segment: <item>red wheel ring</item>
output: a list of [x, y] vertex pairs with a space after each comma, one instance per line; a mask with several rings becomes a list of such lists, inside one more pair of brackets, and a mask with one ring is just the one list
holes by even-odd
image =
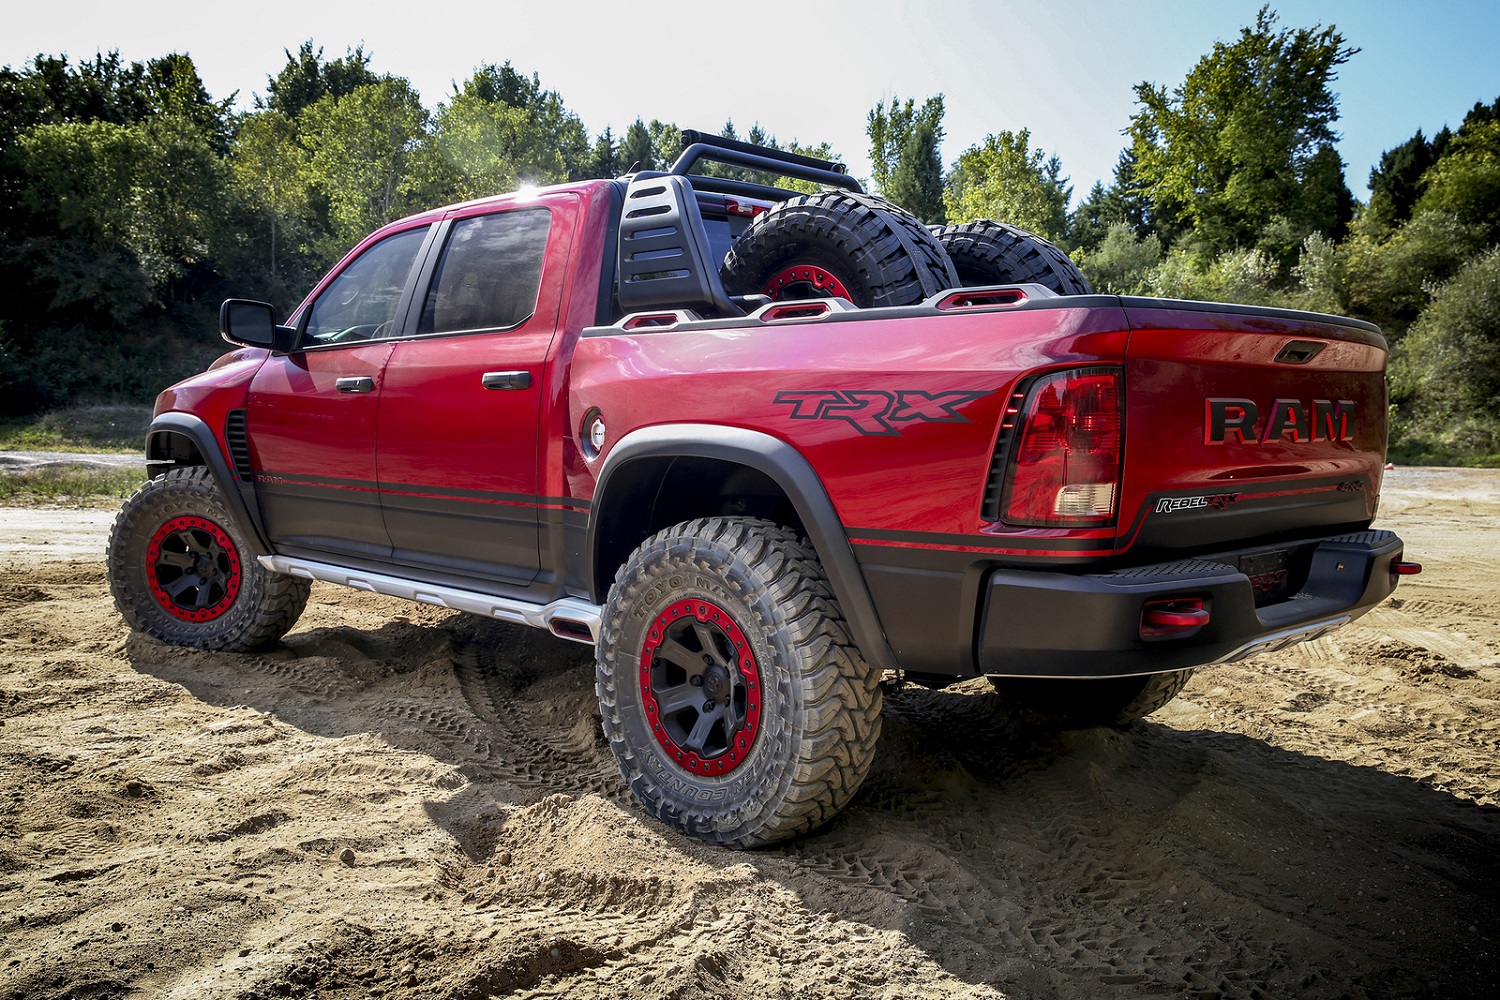
[[726, 775], [744, 762], [753, 747], [761, 726], [761, 677], [750, 643], [734, 619], [723, 608], [703, 599], [683, 599], [664, 608], [649, 625], [641, 653], [639, 674], [643, 709], [654, 736], [668, 756], [686, 770], [701, 777]]
[[233, 605], [242, 583], [241, 561], [235, 543], [218, 524], [198, 516], [178, 516], [160, 525], [148, 542], [145, 568], [148, 587], [160, 606], [173, 616], [184, 621], [199, 623], [219, 618]]
[[[783, 269], [771, 277], [763, 289], [763, 293], [776, 301], [786, 297], [798, 299], [816, 297], [834, 297], [852, 299], [842, 280], [822, 267], [808, 264], [798, 264]], [[788, 292], [794, 293], [787, 297]]]

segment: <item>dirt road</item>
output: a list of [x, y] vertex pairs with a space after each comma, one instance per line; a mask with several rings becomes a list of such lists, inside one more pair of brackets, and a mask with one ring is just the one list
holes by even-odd
[[257, 656], [191, 653], [128, 635], [110, 605], [99, 563], [48, 560], [75, 551], [55, 541], [21, 553], [0, 537], [0, 997], [421, 997], [1331, 997], [1493, 997], [1500, 982], [1500, 600], [1500, 472], [1397, 470], [1388, 477], [1380, 525], [1398, 530], [1427, 572], [1401, 586], [1400, 596], [1340, 633], [1287, 652], [1199, 672], [1179, 700], [1133, 729], [1050, 735], [1024, 731], [982, 684], [944, 692], [890, 691], [879, 762], [859, 797], [829, 829], [783, 849], [737, 854], [703, 846], [648, 821], [630, 800], [598, 735], [589, 651], [527, 630], [323, 586], [286, 644]]

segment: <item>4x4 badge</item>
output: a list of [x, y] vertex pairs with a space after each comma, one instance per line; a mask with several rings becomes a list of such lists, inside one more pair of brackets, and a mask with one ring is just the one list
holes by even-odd
[[970, 421], [955, 410], [962, 405], [987, 396], [989, 392], [952, 391], [933, 393], [917, 390], [886, 391], [882, 390], [812, 390], [777, 392], [774, 403], [792, 406], [791, 418], [813, 420], [832, 419], [846, 421], [863, 435], [892, 436], [902, 433], [894, 424], [916, 421], [957, 423]]

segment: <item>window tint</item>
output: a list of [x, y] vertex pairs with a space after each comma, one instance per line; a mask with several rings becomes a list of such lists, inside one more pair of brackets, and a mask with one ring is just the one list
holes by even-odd
[[392, 235], [371, 246], [345, 268], [321, 294], [312, 307], [306, 329], [305, 342], [310, 345], [361, 340], [396, 335], [396, 311], [417, 254], [428, 232], [427, 226]]
[[551, 216], [546, 210], [527, 210], [471, 217], [454, 221], [424, 306], [418, 333], [434, 333], [505, 328], [521, 324], [534, 313]]

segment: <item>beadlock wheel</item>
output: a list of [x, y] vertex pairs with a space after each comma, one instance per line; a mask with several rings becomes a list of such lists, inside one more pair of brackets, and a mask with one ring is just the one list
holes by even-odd
[[292, 628], [307, 602], [311, 581], [274, 573], [252, 557], [241, 532], [207, 468], [176, 468], [148, 482], [124, 504], [111, 529], [107, 555], [110, 590], [123, 619], [134, 630], [174, 645], [241, 652], [275, 641]]
[[750, 754], [760, 727], [761, 705], [760, 674], [751, 645], [729, 613], [712, 602], [701, 600], [681, 600], [664, 609], [651, 625], [641, 653], [640, 674], [643, 706], [659, 745], [681, 766], [697, 775], [723, 775], [734, 771]]
[[168, 613], [186, 621], [201, 622], [217, 618], [231, 607], [240, 589], [242, 575], [238, 548], [222, 527], [202, 517], [184, 516], [168, 520], [159, 527], [148, 543], [145, 562], [148, 585], [157, 601]]

